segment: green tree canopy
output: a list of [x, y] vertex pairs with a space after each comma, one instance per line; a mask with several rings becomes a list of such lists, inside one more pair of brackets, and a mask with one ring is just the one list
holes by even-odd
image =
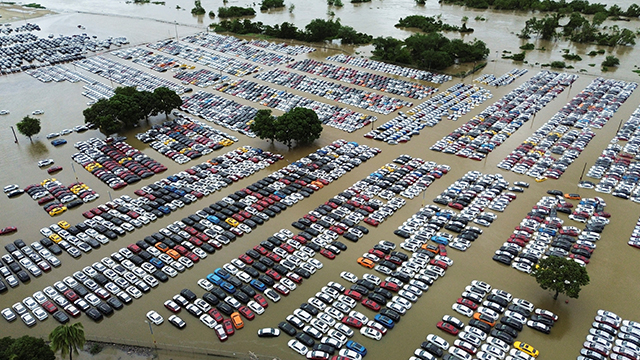
[[297, 107], [277, 118], [276, 127], [276, 139], [290, 147], [293, 140], [298, 144], [308, 144], [319, 138], [323, 129], [322, 124], [314, 110]]
[[83, 347], [85, 343], [85, 336], [82, 323], [78, 322], [71, 325], [67, 324], [56, 327], [49, 335], [50, 345], [54, 353], [60, 351], [62, 359], [66, 358], [67, 353], [69, 355], [69, 359], [72, 360], [73, 353], [78, 354], [78, 349]]
[[588, 285], [590, 280], [585, 268], [580, 265], [577, 262], [561, 257], [552, 256], [545, 259], [540, 260], [534, 269], [531, 274], [536, 280], [542, 289], [555, 292], [554, 299], [556, 299], [560, 293], [564, 294], [571, 298], [578, 298], [582, 287]]
[[25, 336], [15, 339], [8, 337], [0, 339], [0, 360], [55, 360], [55, 354], [47, 344], [42, 339], [29, 336]]
[[268, 139], [274, 142], [275, 138], [275, 122], [276, 118], [271, 114], [271, 110], [259, 110], [256, 114], [252, 124], [250, 125], [250, 129], [261, 139]]
[[159, 87], [152, 93], [156, 96], [157, 113], [164, 112], [166, 117], [170, 114], [173, 109], [179, 108], [182, 104], [182, 98], [173, 91], [165, 87]]
[[36, 118], [25, 116], [22, 120], [16, 124], [18, 131], [23, 135], [28, 137], [32, 142], [32, 136], [36, 135], [41, 131], [41, 127], [40, 120]]

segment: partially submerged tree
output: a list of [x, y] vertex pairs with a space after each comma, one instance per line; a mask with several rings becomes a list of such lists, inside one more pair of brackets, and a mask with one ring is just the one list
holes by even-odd
[[251, 126], [251, 130], [262, 139], [276, 140], [285, 144], [290, 148], [295, 141], [296, 145], [310, 143], [319, 138], [323, 129], [322, 124], [317, 115], [313, 110], [298, 107], [293, 109], [279, 117], [273, 117], [270, 110], [259, 110]]
[[40, 120], [36, 118], [25, 116], [22, 120], [16, 124], [18, 131], [23, 135], [28, 137], [32, 142], [32, 136], [36, 135], [41, 131], [41, 127]]
[[73, 354], [78, 354], [78, 349], [83, 347], [85, 343], [85, 336], [82, 323], [78, 322], [71, 325], [67, 324], [56, 327], [49, 335], [49, 339], [51, 343], [51, 349], [55, 352], [60, 351], [61, 357], [64, 359], [68, 353], [69, 359], [72, 360]]
[[531, 273], [542, 289], [554, 291], [554, 301], [560, 293], [564, 294], [571, 298], [577, 298], [582, 287], [588, 285], [590, 280], [585, 268], [576, 262], [562, 257], [551, 256], [547, 258], [540, 260]]

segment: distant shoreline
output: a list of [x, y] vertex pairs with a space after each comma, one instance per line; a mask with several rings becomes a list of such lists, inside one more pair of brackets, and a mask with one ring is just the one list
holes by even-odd
[[9, 23], [24, 20], [36, 18], [56, 13], [52, 11], [47, 9], [40, 9], [25, 7], [21, 5], [4, 3], [0, 3], [0, 24]]

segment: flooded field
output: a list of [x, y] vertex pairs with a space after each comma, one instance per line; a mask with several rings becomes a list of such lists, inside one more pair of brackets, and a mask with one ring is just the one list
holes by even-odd
[[[265, 358], [295, 359], [300, 357], [286, 347], [287, 335], [274, 339], [258, 339], [256, 329], [276, 325], [329, 281], [346, 282], [338, 277], [341, 271], [350, 271], [359, 276], [367, 271], [354, 260], [380, 240], [402, 242], [392, 232], [405, 220], [469, 170], [501, 174], [509, 181], [528, 181], [532, 185], [513, 202], [466, 252], [448, 251], [455, 264], [414, 306], [398, 325], [378, 343], [358, 335], [353, 338], [367, 347], [371, 359], [407, 359], [429, 333], [442, 334], [434, 325], [445, 314], [455, 315], [450, 306], [473, 279], [482, 280], [559, 315], [559, 320], [549, 336], [525, 328], [518, 338], [535, 346], [541, 353], [540, 359], [568, 359], [576, 357], [597, 309], [608, 309], [627, 319], [640, 320], [636, 306], [640, 274], [640, 267], [634, 266], [640, 253], [625, 244], [640, 213], [637, 204], [601, 193], [612, 216], [588, 268], [591, 281], [578, 298], [565, 302], [563, 295], [555, 302], [551, 294], [540, 289], [534, 279], [490, 260], [493, 253], [508, 237], [512, 230], [549, 188], [579, 193], [584, 197], [597, 195], [594, 191], [576, 187], [585, 162], [589, 168], [614, 135], [620, 120], [626, 120], [640, 102], [640, 91], [635, 91], [603, 129], [595, 130], [597, 135], [560, 180], [535, 183], [531, 178], [498, 169], [495, 165], [592, 81], [593, 76], [583, 75], [483, 161], [477, 162], [428, 150], [429, 146], [458, 127], [490, 104], [537, 73], [538, 69], [530, 68], [527, 74], [506, 87], [490, 88], [493, 98], [455, 122], [446, 120], [432, 128], [426, 128], [409, 143], [393, 146], [364, 138], [365, 128], [350, 134], [326, 126], [322, 137], [310, 146], [291, 149], [230, 132], [241, 140], [231, 148], [248, 145], [283, 154], [286, 159], [147, 226], [74, 260], [66, 254], [59, 256], [64, 265], [47, 274], [0, 296], [0, 308], [4, 308], [123, 247], [206, 206], [337, 139], [344, 139], [382, 148], [382, 153], [252, 232], [233, 243], [99, 323], [81, 317], [88, 339], [152, 347], [153, 341], [143, 314], [152, 309], [168, 317], [161, 303], [186, 287], [203, 294], [196, 281], [282, 228], [289, 228], [293, 221], [402, 153], [451, 166], [451, 171], [427, 190], [425, 195], [407, 201], [407, 205], [357, 243], [345, 242], [350, 248], [334, 260], [321, 259], [325, 266], [286, 298], [275, 304], [224, 343], [219, 342], [212, 330], [208, 330], [187, 314], [180, 315], [190, 325], [182, 332], [165, 323], [153, 331], [159, 348], [181, 350], [185, 353], [160, 352], [160, 358], [205, 358], [205, 353], [246, 358], [251, 351]], [[81, 95], [83, 85], [64, 82], [43, 84], [25, 73], [0, 77], [0, 109], [9, 109], [12, 114], [0, 117], [0, 184], [18, 183], [23, 187], [50, 177], [35, 164], [39, 159], [52, 158], [65, 169], [54, 177], [67, 184], [79, 178], [102, 196], [95, 202], [52, 218], [25, 194], [12, 200], [0, 195], [0, 226], [18, 226], [18, 233], [0, 238], [0, 246], [20, 237], [28, 243], [41, 239], [38, 229], [62, 219], [72, 224], [85, 220], [80, 213], [123, 194], [133, 195], [133, 191], [160, 178], [156, 175], [119, 191], [110, 190], [101, 182], [76, 164], [73, 174], [70, 156], [76, 152], [73, 142], [101, 135], [95, 131], [67, 135], [68, 144], [55, 149], [45, 138], [45, 134], [81, 124], [87, 99]], [[127, 36], [133, 44], [175, 36], [174, 20], [181, 24], [178, 30], [180, 37], [198, 31], [198, 21], [186, 11], [174, 10], [176, 5], [190, 9], [190, 1], [167, 2], [166, 6], [104, 2], [100, 8], [94, 2], [47, 1], [42, 5], [65, 12], [84, 11], [159, 19], [166, 22], [73, 13], [49, 16], [41, 19], [42, 33], [78, 33], [77, 24], [83, 24], [90, 35], [109, 36]], [[430, 2], [424, 7], [414, 7], [412, 1], [375, 1], [360, 6], [346, 5], [335, 13], [343, 23], [374, 35], [403, 36], [407, 33], [392, 26], [398, 18], [413, 13], [433, 15], [443, 12], [445, 21], [456, 23], [465, 14], [473, 19], [476, 12]], [[472, 35], [487, 41], [492, 50], [517, 49], [520, 41], [508, 32], [517, 32], [529, 14], [492, 14], [488, 23], [470, 23], [477, 31]], [[259, 15], [255, 18], [266, 23], [295, 22], [299, 27], [327, 11], [324, 2], [292, 1], [296, 6], [293, 14], [283, 11]], [[42, 132], [31, 141], [19, 135], [17, 145], [9, 127], [36, 109], [42, 109]], [[134, 131], [126, 132], [127, 142], [168, 167], [167, 176], [197, 164], [198, 160], [178, 165], [135, 139], [135, 135], [150, 125], [146, 124]], [[0, 337], [26, 334], [45, 337], [57, 324], [52, 318], [28, 330], [20, 320], [0, 326]], [[620, 70], [606, 76], [632, 81], [638, 76], [631, 72], [638, 49], [616, 49], [625, 53]], [[498, 61], [487, 66], [481, 73], [503, 74], [515, 67], [510, 62]], [[337, 52], [324, 49], [309, 56], [319, 60]], [[262, 109], [258, 104], [220, 93], [215, 94]], [[323, 102], [322, 98], [287, 88], [290, 92]], [[393, 113], [386, 116], [376, 114], [379, 125], [393, 117]], [[545, 62], [552, 51], [548, 50], [535, 61]], [[136, 64], [105, 55], [135, 68], [144, 69]], [[221, 4], [203, 2], [207, 11]], [[227, 150], [223, 149], [204, 157], [202, 161]], [[162, 115], [152, 119], [151, 124], [165, 120]], [[443, 89], [453, 85], [454, 81], [438, 86]], [[361, 22], [361, 13], [367, 13], [367, 22]], [[567, 45], [557, 43], [554, 53]], [[160, 75], [153, 74], [171, 79], [171, 71]], [[109, 80], [90, 75], [103, 83]], [[454, 337], [442, 335], [452, 343]], [[229, 5], [246, 5], [239, 1]], [[477, 12], [487, 18], [488, 12]], [[590, 46], [578, 51], [591, 51]]]

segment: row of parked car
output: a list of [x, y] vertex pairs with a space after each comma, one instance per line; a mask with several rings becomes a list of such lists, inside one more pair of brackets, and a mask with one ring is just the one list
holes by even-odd
[[[568, 167], [581, 153], [595, 135], [589, 127], [599, 128], [605, 124], [634, 90], [637, 84], [599, 78], [594, 80], [568, 103], [498, 164], [499, 168], [522, 174], [524, 173], [542, 182], [548, 178], [558, 179]], [[561, 155], [557, 160], [551, 154]]]
[[149, 48], [163, 52], [208, 67], [219, 74], [223, 72], [235, 76], [241, 77], [262, 70], [262, 67], [256, 64], [239, 60], [237, 58], [219, 55], [203, 48], [194, 46], [184, 42], [176, 42], [172, 40], [167, 40], [156, 43], [147, 45]]
[[199, 87], [204, 88], [215, 85], [222, 82], [230, 80], [229, 76], [218, 73], [206, 69], [194, 70], [196, 71], [182, 70], [178, 71], [173, 77], [179, 80], [183, 84], [191, 84]]
[[342, 66], [338, 66], [311, 59], [306, 59], [287, 65], [287, 67], [296, 70], [309, 73], [318, 76], [326, 77], [335, 80], [343, 81], [351, 84], [410, 98], [415, 99], [422, 99], [436, 92], [437, 89], [417, 83], [394, 78]]
[[[639, 106], [620, 129], [585, 175], [591, 178], [600, 180], [596, 185], [590, 181], [582, 181], [577, 185], [582, 188], [595, 189], [596, 192], [605, 193], [610, 193], [614, 196], [624, 199], [629, 199], [635, 202], [640, 202], [640, 190], [637, 186], [638, 179], [640, 179], [640, 170], [638, 162], [634, 161], [638, 153], [637, 145], [640, 138], [637, 134], [640, 123], [640, 108]], [[624, 145], [619, 141], [625, 141]]]
[[294, 108], [299, 107], [307, 108], [315, 111], [319, 118], [323, 123], [347, 132], [353, 132], [372, 122], [377, 120], [377, 117], [360, 113], [337, 105], [331, 105], [309, 99], [299, 95], [282, 90], [280, 90], [248, 80], [240, 79], [238, 80], [221, 84], [214, 87], [215, 90], [261, 104], [266, 107], [273, 108], [286, 112]]
[[107, 142], [104, 140], [96, 138], [91, 138], [87, 140], [75, 143], [74, 145], [80, 152], [73, 154], [72, 159], [113, 189], [118, 189], [150, 177], [156, 174], [167, 170], [166, 166], [163, 165], [134, 148], [122, 139]]
[[145, 71], [139, 70], [129, 66], [102, 56], [95, 56], [75, 62], [76, 66], [109, 80], [120, 84], [125, 87], [135, 87], [140, 91], [148, 91], [152, 92], [159, 87], [165, 87], [176, 92], [180, 95], [193, 90], [191, 88], [178, 84], [174, 82], [151, 74]]
[[523, 182], [517, 182], [511, 187], [501, 174], [483, 174], [478, 171], [471, 171], [468, 172], [462, 177], [453, 183], [432, 201], [435, 203], [440, 204], [460, 211], [460, 215], [466, 219], [482, 226], [488, 227], [497, 217], [497, 215], [485, 210], [488, 209], [499, 212], [503, 212], [510, 203], [517, 198], [516, 192], [521, 193], [530, 185]]
[[293, 56], [310, 53], [316, 51], [316, 48], [303, 45], [293, 45], [285, 43], [270, 42], [265, 40], [257, 40], [255, 39], [248, 42], [250, 45], [262, 48], [269, 50], [284, 53]]
[[41, 276], [44, 272], [48, 272], [54, 267], [58, 267], [62, 264], [60, 260], [39, 242], [35, 242], [28, 246], [22, 239], [18, 239], [13, 242], [5, 245], [6, 254], [2, 256], [2, 264], [0, 264], [0, 272], [3, 280], [0, 280], [0, 293], [4, 293], [10, 288], [14, 288], [19, 286], [20, 282], [25, 283], [29, 282], [32, 276], [37, 277]]
[[552, 256], [565, 257], [573, 260], [583, 266], [589, 263], [597, 242], [600, 238], [600, 234], [608, 222], [608, 213], [604, 212], [604, 203], [596, 199], [583, 199], [573, 212], [580, 213], [589, 213], [594, 216], [590, 218], [583, 231], [574, 226], [564, 225], [564, 220], [557, 216], [561, 209], [570, 209], [574, 206], [561, 195], [542, 197], [528, 214], [514, 230], [508, 239], [495, 253], [493, 260], [512, 267], [517, 270], [527, 273], [531, 272], [540, 259]]
[[251, 138], [255, 138], [255, 134], [250, 129], [250, 123], [254, 118], [258, 110], [252, 107], [238, 103], [234, 101], [209, 92], [202, 91], [198, 91], [188, 97], [183, 97], [183, 102], [180, 109], [185, 112], [202, 118], [208, 121], [231, 130], [239, 132]]
[[153, 125], [150, 129], [145, 132], [136, 134], [136, 138], [144, 143], [149, 143], [149, 146], [160, 153], [170, 158], [179, 164], [183, 164], [199, 157], [233, 144], [238, 139], [201, 122], [190, 118], [179, 115], [175, 119], [159, 124]]
[[103, 48], [95, 37], [91, 37], [86, 34], [60, 35], [57, 37], [50, 36], [49, 38], [39, 37], [32, 33], [18, 33], [11, 35], [0, 37], [0, 41], [3, 45], [0, 49], [0, 74], [7, 74], [73, 61], [84, 59], [87, 51], [97, 51]]
[[51, 214], [50, 205], [55, 204], [59, 207], [63, 206], [69, 209], [79, 206], [83, 203], [87, 203], [97, 199], [101, 196], [95, 191], [82, 182], [75, 182], [66, 186], [56, 179], [46, 179], [41, 183], [27, 186], [25, 190], [32, 198], [38, 202], [38, 205], [42, 205], [44, 210], [53, 216], [58, 214]]
[[[5, 34], [3, 35], [8, 35], [15, 31], [17, 33], [22, 32], [26, 32], [39, 31], [41, 30], [40, 26], [34, 23], [27, 23], [23, 25], [19, 25], [14, 27], [12, 24], [6, 24], [5, 22], [4, 27], [0, 28], [0, 33]], [[2, 39], [3, 47], [7, 43], [7, 39]]]
[[473, 85], [460, 83], [434, 95], [415, 107], [404, 112], [399, 111], [397, 116], [383, 124], [376, 129], [369, 132], [363, 136], [386, 142], [392, 145], [399, 143], [407, 142], [415, 135], [419, 135], [421, 130], [425, 127], [431, 127], [440, 122], [443, 117], [455, 120], [483, 102], [492, 97], [489, 90]]
[[356, 66], [394, 75], [420, 80], [428, 81], [439, 84], [443, 83], [452, 79], [451, 75], [443, 74], [439, 74], [423, 70], [396, 65], [361, 57], [355, 57], [343, 54], [336, 55], [327, 57], [326, 60], [342, 63], [349, 65]]
[[474, 82], [485, 84], [491, 86], [505, 86], [510, 84], [518, 78], [522, 76], [528, 72], [528, 69], [521, 69], [515, 68], [497, 78], [494, 74], [484, 74], [474, 80]]
[[500, 145], [559, 94], [564, 91], [565, 87], [570, 85], [577, 79], [577, 75], [545, 71], [541, 71], [491, 105], [467, 122], [431, 146], [431, 150], [442, 152], [476, 160], [482, 160], [496, 147]]
[[248, 41], [231, 36], [227, 36], [208, 32], [206, 33], [201, 33], [185, 37], [181, 40], [184, 42], [198, 45], [219, 52], [268, 66], [276, 66], [291, 62], [295, 59], [290, 56], [273, 53], [254, 46], [250, 46]]
[[[43, 82], [58, 81], [68, 81], [74, 83], [82, 81], [84, 83], [82, 95], [89, 98], [91, 101], [86, 104], [89, 106], [101, 99], [107, 99], [114, 95], [114, 92], [112, 87], [87, 76], [77, 71], [72, 70], [67, 67], [60, 64], [60, 65], [39, 68], [26, 71], [26, 73]], [[66, 135], [65, 131], [63, 130], [60, 135]]]
[[469, 360], [473, 359], [490, 360], [502, 359], [515, 360], [533, 360], [539, 356], [540, 352], [532, 346], [524, 342], [515, 340], [526, 325], [535, 330], [548, 334], [559, 317], [550, 311], [535, 307], [532, 303], [524, 299], [520, 299], [503, 290], [493, 289], [491, 285], [482, 281], [474, 280], [464, 290], [460, 298], [452, 305], [452, 309], [461, 315], [470, 318], [467, 324], [455, 317], [448, 315], [444, 315], [441, 321], [436, 324], [439, 329], [447, 333], [458, 337], [451, 346], [447, 341], [434, 334], [427, 338], [427, 344], [414, 352], [418, 359], [436, 360], [435, 352], [440, 354], [447, 349], [449, 354], [444, 356], [443, 360]]
[[628, 244], [629, 245], [633, 247], [638, 248], [640, 249], [640, 218], [639, 218], [629, 239]]
[[599, 360], [614, 359], [618, 360], [637, 359], [640, 355], [640, 323], [629, 320], [624, 320], [616, 314], [607, 310], [599, 309], [597, 313], [581, 350], [577, 360]]
[[328, 81], [300, 74], [294, 73], [281, 69], [275, 69], [254, 75], [254, 78], [286, 87], [305, 92], [331, 100], [336, 101], [373, 112], [386, 115], [404, 107], [412, 107], [412, 103], [404, 100], [370, 92]]

